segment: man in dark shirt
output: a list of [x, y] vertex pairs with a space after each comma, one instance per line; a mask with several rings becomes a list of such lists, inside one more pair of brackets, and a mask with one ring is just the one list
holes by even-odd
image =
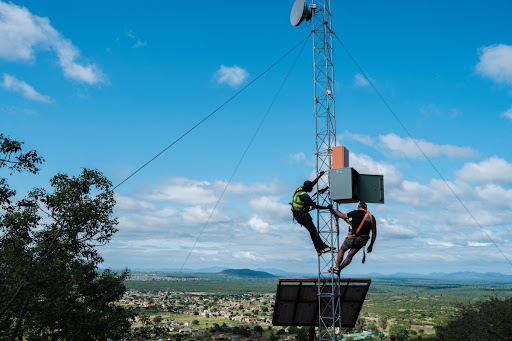
[[[372, 252], [377, 233], [376, 222], [373, 216], [367, 209], [366, 203], [360, 202], [357, 209], [346, 214], [337, 210], [331, 209], [331, 213], [345, 220], [352, 219], [351, 221], [348, 235], [344, 242], [341, 246], [337, 257], [336, 266], [329, 270], [338, 275], [339, 275], [341, 270], [350, 264], [354, 256], [359, 250], [365, 246], [369, 239], [369, 235], [371, 230], [371, 242], [367, 249], [368, 253]], [[344, 254], [347, 250], [349, 251], [345, 260], [343, 260]]]
[[331, 251], [333, 249], [325, 244], [322, 240], [314, 224], [311, 216], [309, 213], [309, 209], [332, 209], [332, 204], [326, 207], [318, 205], [312, 200], [308, 193], [312, 191], [314, 186], [318, 181], [321, 176], [325, 174], [323, 170], [313, 181], [306, 180], [303, 186], [297, 188], [294, 194], [292, 204], [292, 211], [294, 219], [301, 225], [305, 227], [308, 231], [318, 255]]

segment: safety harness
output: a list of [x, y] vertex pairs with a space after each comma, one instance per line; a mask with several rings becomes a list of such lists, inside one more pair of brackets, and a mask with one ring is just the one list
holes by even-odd
[[[348, 238], [363, 237], [369, 237], [369, 235], [359, 235], [359, 233], [368, 216], [370, 217], [371, 226], [373, 226], [374, 222], [373, 216], [372, 216], [370, 212], [364, 209], [361, 210], [365, 211], [365, 215], [362, 220], [355, 232], [356, 233], [352, 233], [352, 225], [349, 226], [351, 226], [349, 230]], [[366, 247], [363, 247], [363, 257], [362, 262], [364, 265], [366, 258]]]
[[366, 220], [369, 215], [370, 219], [371, 225], [372, 227], [374, 223], [373, 217], [369, 211], [362, 209], [365, 213], [365, 215], [362, 220], [355, 232], [356, 233], [352, 233], [353, 231], [352, 225], [351, 227], [350, 227], [348, 235], [349, 238], [356, 237], [356, 236], [361, 237], [369, 237], [369, 235], [359, 235], [359, 233]]

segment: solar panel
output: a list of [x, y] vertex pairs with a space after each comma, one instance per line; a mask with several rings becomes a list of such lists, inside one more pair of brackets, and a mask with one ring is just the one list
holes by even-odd
[[[372, 280], [366, 279], [341, 279], [333, 283], [326, 279], [320, 280], [320, 291], [317, 279], [280, 279], [277, 289], [276, 298], [274, 306], [273, 323], [274, 326], [304, 326], [317, 327], [319, 322], [318, 313], [318, 299], [322, 300], [321, 306], [324, 311], [322, 313], [323, 321], [336, 319], [336, 323], [341, 322], [341, 327], [354, 327], [360, 312], [370, 285]], [[334, 291], [336, 299], [332, 300], [332, 294]]]

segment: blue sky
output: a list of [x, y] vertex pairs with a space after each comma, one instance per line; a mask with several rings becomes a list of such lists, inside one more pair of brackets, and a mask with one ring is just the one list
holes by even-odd
[[[32, 187], [49, 187], [48, 179], [59, 172], [78, 174], [83, 167], [100, 169], [116, 185], [227, 100], [307, 36], [311, 30], [309, 23], [293, 28], [288, 21], [293, 0], [259, 4], [239, 1], [198, 1], [191, 3], [154, 1], [138, 2], [0, 1], [0, 130], [5, 136], [25, 142], [25, 147], [36, 149], [47, 159], [39, 176], [15, 175], [11, 181], [21, 195]], [[119, 231], [110, 244], [101, 249], [105, 268], [181, 268], [208, 217], [294, 61], [299, 59], [232, 181], [184, 267], [277, 268], [288, 271], [316, 272], [317, 258], [306, 230], [292, 222], [288, 203], [296, 187], [314, 173], [315, 132], [314, 128], [312, 42], [309, 38], [301, 55], [298, 49], [152, 163], [116, 190]], [[512, 260], [512, 157], [510, 133], [512, 126], [512, 46], [509, 15], [512, 5], [507, 1], [482, 2], [400, 1], [337, 1], [332, 4], [334, 30], [441, 174], [499, 248]], [[385, 174], [386, 204], [368, 206], [378, 219], [379, 237], [364, 266], [359, 255], [345, 273], [445, 272], [468, 271], [512, 273], [512, 268], [446, 186], [335, 40], [334, 47], [337, 142], [350, 150], [350, 165], [362, 173]], [[342, 212], [356, 208], [352, 205], [342, 205]]]

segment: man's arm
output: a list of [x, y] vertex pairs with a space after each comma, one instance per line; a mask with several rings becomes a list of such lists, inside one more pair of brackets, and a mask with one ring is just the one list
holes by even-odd
[[369, 253], [372, 252], [373, 246], [374, 243], [377, 235], [376, 221], [374, 221], [374, 224], [372, 226], [371, 240], [370, 244], [367, 249], [368, 254]]
[[332, 204], [330, 204], [327, 206], [325, 206], [317, 205], [306, 192], [305, 194], [301, 195], [300, 198], [303, 203], [307, 206], [311, 206], [314, 209], [330, 209], [332, 208]]
[[325, 171], [321, 171], [317, 177], [313, 180], [312, 179], [312, 184], [313, 186], [316, 185], [320, 177], [324, 175], [325, 173]]
[[313, 208], [316, 209], [326, 209], [331, 210], [333, 206], [334, 205], [330, 204], [327, 206], [323, 206], [317, 205], [317, 204], [313, 202]]
[[347, 219], [349, 218], [347, 214], [341, 212], [341, 211], [333, 209], [331, 209], [331, 213], [343, 219]]

